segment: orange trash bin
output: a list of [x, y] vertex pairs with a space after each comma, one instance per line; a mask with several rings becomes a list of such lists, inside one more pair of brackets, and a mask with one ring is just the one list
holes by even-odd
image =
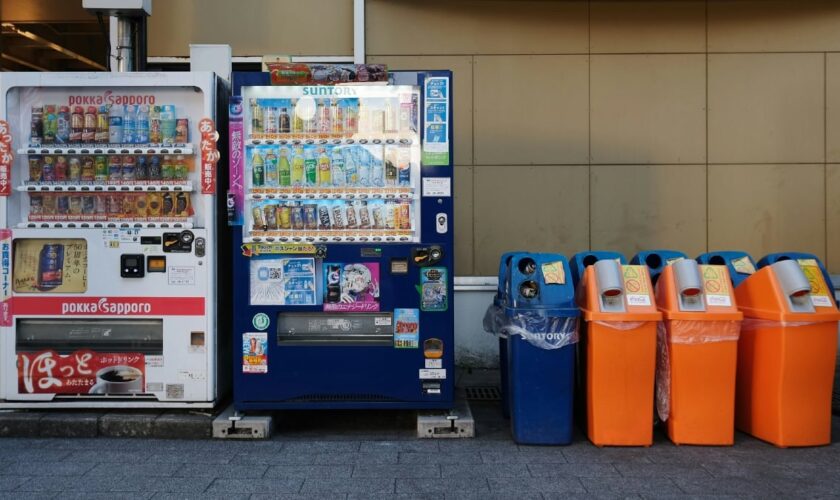
[[658, 340], [659, 357], [657, 368], [657, 409], [661, 419], [665, 421], [669, 439], [676, 444], [713, 445], [731, 445], [734, 441], [734, 412], [738, 338], [743, 315], [738, 310], [726, 266], [698, 265], [695, 261], [684, 259], [667, 266], [660, 277], [656, 287], [657, 304], [664, 317]]
[[828, 445], [831, 441], [831, 404], [836, 360], [839, 313], [833, 299], [833, 290], [829, 290], [815, 260], [807, 259], [798, 262], [793, 260], [781, 261], [761, 269], [741, 283], [736, 290], [737, 304], [746, 317], [739, 342], [736, 417], [736, 428], [780, 447]]
[[652, 442], [654, 389], [656, 358], [656, 327], [662, 316], [656, 309], [649, 273], [646, 266], [623, 266], [614, 260], [602, 260], [586, 268], [578, 290], [578, 303], [582, 311], [585, 324], [585, 332], [579, 347], [583, 351], [579, 355], [585, 366], [584, 370], [586, 398], [586, 432], [591, 442], [597, 446], [650, 446]]

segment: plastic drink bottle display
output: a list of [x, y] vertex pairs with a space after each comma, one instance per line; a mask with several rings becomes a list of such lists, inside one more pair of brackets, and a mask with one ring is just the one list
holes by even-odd
[[329, 135], [332, 129], [331, 122], [331, 107], [328, 101], [320, 100], [318, 106], [318, 133], [321, 135]]
[[141, 105], [138, 110], [137, 117], [135, 138], [137, 143], [145, 144], [150, 142], [150, 126], [149, 105]]
[[358, 149], [356, 156], [356, 160], [358, 172], [358, 185], [367, 187], [371, 185], [371, 165], [370, 156], [365, 149]]
[[96, 116], [96, 126], [94, 134], [94, 140], [96, 143], [105, 144], [109, 143], [110, 139], [109, 126], [109, 106], [105, 105], [99, 106], [99, 112]]
[[291, 131], [291, 127], [290, 116], [287, 108], [282, 106], [279, 110], [278, 119], [278, 133], [283, 134], [289, 134]]
[[264, 215], [264, 219], [268, 230], [273, 230], [277, 229], [277, 221], [275, 207], [272, 203], [263, 207]]
[[313, 187], [318, 184], [318, 161], [315, 155], [314, 147], [304, 147], [304, 166], [305, 182], [306, 186]]
[[161, 157], [158, 155], [154, 155], [149, 158], [148, 175], [148, 179], [153, 181], [162, 179], [162, 170]]
[[55, 180], [60, 182], [67, 180], [67, 176], [68, 170], [67, 160], [65, 156], [57, 156], [55, 164]]
[[291, 207], [287, 204], [283, 203], [277, 207], [279, 229], [291, 229]]
[[355, 207], [351, 201], [347, 201], [345, 205], [346, 223], [346, 227], [349, 229], [355, 229], [358, 225]]
[[[122, 105], [112, 105], [109, 112], [109, 143], [123, 143], [123, 117], [124, 109]], [[87, 116], [86, 118], [86, 130], [87, 128]]]
[[398, 125], [397, 108], [395, 105], [394, 99], [387, 98], [385, 104], [384, 131], [386, 133], [392, 133], [397, 132]]
[[291, 120], [291, 131], [293, 135], [299, 137], [303, 135], [305, 131], [304, 121], [301, 115], [298, 111], [297, 100], [292, 101], [291, 111], [292, 115]]
[[137, 160], [136, 157], [129, 155], [123, 157], [122, 166], [122, 180], [131, 182], [135, 180], [136, 168], [136, 164]]
[[278, 178], [278, 157], [275, 149], [268, 149], [263, 160], [264, 168], [265, 186], [277, 186], [279, 181]]
[[298, 202], [291, 203], [291, 228], [295, 230], [304, 230], [304, 213], [302, 205]]
[[411, 216], [410, 203], [407, 201], [402, 201], [399, 205], [399, 229], [403, 230], [407, 230], [411, 229]]
[[251, 119], [251, 129], [250, 134], [263, 134], [263, 129], [262, 120], [263, 112], [256, 98], [251, 98], [250, 101], [250, 107], [249, 107]]
[[398, 184], [401, 186], [410, 186], [411, 182], [411, 177], [410, 151], [408, 147], [400, 147], [397, 152], [398, 180]]
[[[379, 155], [371, 155], [370, 160], [372, 165], [371, 170], [371, 174], [370, 185], [373, 186], [380, 187], [385, 186], [383, 158]], [[379, 151], [382, 151], [380, 147]]]
[[41, 168], [41, 174], [43, 182], [53, 182], [55, 179], [55, 171], [54, 167], [55, 161], [54, 157], [50, 156], [45, 156], [43, 159], [43, 164]]
[[149, 142], [155, 144], [162, 143], [161, 121], [160, 114], [161, 111], [160, 106], [151, 106], [149, 110]]
[[324, 230], [331, 230], [331, 222], [329, 208], [327, 205], [318, 205], [318, 211], [319, 229]]
[[136, 127], [137, 119], [135, 106], [131, 105], [127, 105], [125, 108], [123, 120], [123, 138], [122, 142], [127, 143], [134, 143], [135, 141]]
[[69, 142], [74, 143], [80, 143], [82, 139], [82, 132], [84, 125], [84, 109], [80, 106], [75, 106], [73, 109], [70, 120], [70, 133]]
[[43, 107], [34, 106], [31, 108], [30, 139], [30, 144], [33, 146], [38, 146], [42, 144], [43, 134]]
[[333, 226], [337, 229], [344, 229], [345, 227], [342, 211], [343, 207], [337, 203], [332, 206]]
[[353, 148], [345, 148], [344, 153], [344, 165], [346, 181], [346, 184], [350, 186], [357, 186], [359, 180], [357, 164]]
[[395, 163], [395, 159], [393, 154], [393, 150], [389, 151], [386, 150], [385, 159], [385, 186], [395, 186], [397, 182], [397, 168]]
[[263, 120], [262, 124], [264, 133], [269, 134], [276, 134], [278, 130], [277, 116], [278, 114], [277, 108], [273, 106], [267, 106], [263, 108]]
[[60, 106], [57, 117], [57, 129], [55, 138], [55, 142], [61, 144], [66, 144], [70, 142], [71, 123], [70, 108], [67, 106]]
[[81, 160], [77, 157], [71, 157], [68, 162], [68, 180], [71, 182], [79, 182], [81, 179]]
[[[95, 141], [96, 130], [98, 118], [97, 117], [97, 109], [93, 106], [88, 106], [84, 115], [82, 135], [82, 143], [89, 144]], [[119, 131], [121, 140], [121, 129], [120, 127]], [[110, 126], [110, 116], [109, 119], [109, 128]]]
[[[117, 181], [121, 180], [122, 176], [121, 170], [122, 166], [122, 160], [120, 156], [116, 155], [112, 155], [108, 157], [107, 180], [112, 181]], [[97, 180], [100, 180], [98, 174], [97, 176]]]
[[148, 160], [146, 156], [139, 156], [136, 163], [135, 170], [135, 180], [148, 180]]
[[175, 176], [175, 169], [173, 157], [170, 155], [164, 155], [161, 164], [161, 176], [163, 180], [168, 181], [174, 180]]
[[294, 147], [291, 165], [291, 186], [302, 186], [304, 183], [304, 178], [305, 162], [302, 147]]
[[100, 155], [101, 156], [96, 156], [94, 160], [95, 180], [102, 182], [106, 181], [109, 176], [109, 165], [107, 157]]
[[188, 176], [188, 165], [186, 160], [183, 155], [177, 155], [175, 159], [174, 168], [175, 171], [174, 174], [175, 179], [181, 181], [187, 180]]
[[359, 201], [358, 203], [359, 227], [362, 229], [366, 229], [370, 228], [370, 216], [367, 201]]
[[289, 155], [290, 155], [290, 151], [288, 147], [281, 147], [279, 152], [278, 171], [279, 185], [283, 187], [291, 185], [291, 167]]
[[53, 104], [44, 106], [43, 123], [43, 131], [42, 142], [45, 144], [52, 144], [56, 142], [57, 126], [57, 117], [56, 108]]
[[171, 105], [163, 105], [160, 111], [160, 121], [161, 143], [168, 145], [172, 145], [174, 143], [176, 134], [176, 125], [175, 106]]
[[252, 185], [256, 187], [265, 185], [265, 180], [264, 165], [263, 158], [259, 150], [255, 150], [252, 156], [251, 166], [252, 170]]
[[334, 186], [344, 186], [346, 182], [346, 178], [344, 158], [340, 148], [334, 148], [332, 158], [332, 178]]
[[81, 171], [80, 180], [84, 182], [95, 181], [95, 170], [94, 161], [93, 157], [89, 156], [84, 156], [81, 160]]
[[330, 159], [325, 148], [319, 148], [318, 153], [318, 180], [320, 186], [332, 186], [331, 165]]
[[331, 118], [332, 134], [337, 137], [341, 137], [343, 133], [344, 117], [344, 108], [340, 104], [338, 100], [334, 100], [331, 105], [331, 110], [330, 114]]

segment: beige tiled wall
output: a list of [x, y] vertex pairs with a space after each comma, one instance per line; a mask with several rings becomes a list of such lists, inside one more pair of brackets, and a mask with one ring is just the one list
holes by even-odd
[[[456, 274], [493, 275], [502, 251], [524, 248], [570, 254], [587, 248], [614, 249], [630, 255], [643, 248], [672, 247], [693, 255], [711, 249], [745, 249], [757, 257], [773, 251], [798, 250], [817, 253], [834, 272], [840, 272], [840, 52], [840, 3], [834, 0], [554, 1], [526, 0], [366, 0], [368, 60], [387, 63], [394, 68], [451, 68], [454, 72]], [[150, 54], [178, 55], [186, 52], [187, 43], [232, 43], [235, 54], [352, 54], [352, 0], [239, 0], [157, 2], [150, 23]], [[246, 25], [228, 23], [235, 16], [246, 18]]]

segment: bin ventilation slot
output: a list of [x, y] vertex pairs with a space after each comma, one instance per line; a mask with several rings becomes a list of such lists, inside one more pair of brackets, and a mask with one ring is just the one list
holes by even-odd
[[623, 274], [620, 264], [614, 260], [603, 260], [595, 263], [594, 266], [600, 299], [601, 312], [625, 312], [623, 280]]
[[787, 299], [791, 312], [797, 312], [811, 313], [816, 312], [810, 298], [811, 288], [810, 283], [797, 262], [792, 260], [781, 260], [771, 265], [775, 273], [776, 277], [783, 292]]
[[465, 397], [467, 400], [480, 401], [498, 401], [501, 399], [499, 387], [497, 386], [469, 386], [464, 388], [465, 390]]
[[705, 311], [705, 304], [703, 298], [703, 283], [700, 273], [700, 269], [696, 261], [687, 259], [683, 259], [674, 262], [672, 265], [676, 289], [678, 295], [679, 307], [681, 311]]

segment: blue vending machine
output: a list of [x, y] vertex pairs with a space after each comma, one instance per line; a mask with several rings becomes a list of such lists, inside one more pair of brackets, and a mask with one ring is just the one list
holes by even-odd
[[275, 409], [451, 409], [454, 389], [452, 134], [452, 76], [450, 71], [390, 72], [387, 83], [271, 86], [268, 73], [234, 73], [234, 96], [231, 107], [231, 191], [227, 200], [234, 238], [234, 398], [236, 410]]

